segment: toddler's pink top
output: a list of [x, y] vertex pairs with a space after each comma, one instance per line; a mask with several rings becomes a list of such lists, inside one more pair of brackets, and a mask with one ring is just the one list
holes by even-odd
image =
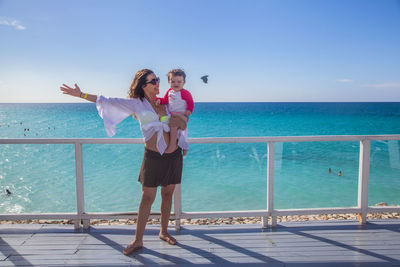
[[164, 97], [160, 99], [160, 104], [168, 104], [169, 112], [174, 113], [183, 113], [187, 110], [193, 111], [194, 106], [194, 102], [191, 94], [188, 90], [184, 89], [181, 89], [181, 90], [177, 92], [173, 90], [170, 88], [166, 93]]

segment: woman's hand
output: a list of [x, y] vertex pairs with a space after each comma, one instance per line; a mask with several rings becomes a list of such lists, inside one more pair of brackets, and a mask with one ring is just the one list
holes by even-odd
[[61, 91], [63, 91], [63, 94], [66, 94], [77, 97], [81, 97], [81, 92], [82, 94], [81, 90], [77, 84], [75, 82], [75, 88], [72, 88], [68, 86], [65, 84], [64, 83], [62, 87], [60, 87]]

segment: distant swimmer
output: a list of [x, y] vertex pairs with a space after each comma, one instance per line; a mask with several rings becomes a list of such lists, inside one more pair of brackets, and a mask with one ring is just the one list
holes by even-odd
[[13, 193], [8, 189], [6, 189], [6, 193], [7, 195], [11, 195]]
[[332, 171], [330, 167], [328, 171], [330, 174]]
[[340, 170], [338, 173], [338, 176], [342, 176], [342, 172]]

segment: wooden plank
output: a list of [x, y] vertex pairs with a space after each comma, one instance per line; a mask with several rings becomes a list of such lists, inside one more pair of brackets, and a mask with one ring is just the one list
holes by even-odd
[[77, 249], [59, 249], [55, 250], [43, 249], [27, 248], [23, 247], [15, 247], [14, 249], [10, 250], [5, 250], [1, 252], [8, 254], [9, 255], [39, 255], [56, 254], [60, 255], [62, 254], [71, 255], [76, 253]]
[[[205, 256], [205, 257], [211, 253], [218, 254], [229, 254], [233, 251], [237, 253], [241, 253], [245, 255], [249, 253], [256, 255], [257, 254], [266, 256], [289, 255], [350, 255], [363, 254], [362, 249], [364, 248], [357, 248], [357, 250], [350, 250], [346, 248], [336, 248], [332, 246], [324, 248], [316, 247], [306, 249], [278, 248], [280, 247], [264, 248], [236, 248], [232, 249], [226, 248], [207, 248], [209, 249], [197, 248], [199, 250], [195, 253], [189, 251], [175, 250], [163, 250], [164, 253], [171, 253], [172, 255], [179, 256], [189, 257], [190, 256]], [[391, 256], [395, 256], [400, 254], [398, 249], [387, 250], [389, 249], [376, 249], [366, 248], [371, 254], [375, 253], [380, 255]], [[91, 254], [92, 252], [96, 254], [96, 251], [85, 251], [84, 253]]]
[[5, 246], [14, 246], [23, 244], [29, 237], [25, 237], [27, 238], [12, 238], [4, 239], [0, 238], [0, 249], [1, 249]]
[[94, 266], [92, 267], [99, 266], [132, 266], [133, 263], [134, 265], [139, 264], [137, 261], [133, 261], [125, 262], [118, 261], [118, 263], [112, 260], [108, 261], [96, 260], [98, 261], [92, 260], [88, 261], [82, 260], [69, 260], [64, 264], [67, 266]]
[[32, 238], [28, 240], [27, 239], [23, 245], [24, 246], [43, 245], [60, 245], [73, 244], [82, 242], [85, 238], [86, 237], [82, 237], [76, 238], [74, 237], [70, 238], [64, 237], [66, 238]]
[[20, 234], [24, 233], [25, 234], [30, 234], [38, 231], [38, 230], [42, 228], [42, 225], [36, 224], [0, 224], [0, 234]]
[[67, 260], [63, 259], [44, 259], [43, 257], [40, 259], [30, 259], [29, 257], [13, 256], [2, 262], [7, 266], [7, 264], [12, 264], [16, 266], [34, 266], [53, 265], [65, 265]]
[[66, 250], [76, 250], [78, 245], [79, 244], [65, 244], [63, 245], [42, 245], [26, 246], [22, 246], [21, 245], [22, 249], [33, 250], [45, 250], [49, 251]]
[[229, 242], [233, 244], [244, 244], [242, 245], [251, 244], [260, 244], [272, 242], [275, 244], [286, 245], [291, 245], [302, 244], [305, 246], [311, 245], [314, 243], [322, 243], [319, 239], [323, 239], [328, 240], [323, 243], [330, 243], [330, 241], [346, 243], [350, 244], [351, 243], [357, 244], [357, 242], [362, 242], [366, 244], [378, 244], [383, 245], [387, 243], [391, 243], [392, 245], [396, 244], [400, 244], [400, 236], [398, 236], [399, 240], [393, 240], [393, 238], [388, 238], [381, 240], [379, 239], [375, 240], [371, 238], [353, 238], [350, 236], [339, 238], [331, 238], [329, 239], [321, 237], [322, 238], [314, 238], [305, 239], [307, 238], [302, 239], [296, 237], [296, 240], [292, 240], [288, 239], [286, 240], [271, 238], [262, 239], [238, 240], [230, 238], [210, 240], [200, 241], [189, 241], [178, 239], [178, 241], [182, 242], [196, 244], [200, 245], [204, 243], [205, 244], [211, 242], [215, 244], [225, 242]]
[[1, 249], [0, 250], [0, 261], [2, 261], [6, 259], [10, 254], [11, 256], [11, 251], [8, 250], [4, 251]]

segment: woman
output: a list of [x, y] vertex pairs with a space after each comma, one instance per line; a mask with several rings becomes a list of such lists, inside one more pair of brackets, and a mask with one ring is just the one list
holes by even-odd
[[138, 212], [138, 217], [135, 238], [123, 251], [126, 256], [143, 247], [143, 236], [146, 225], [151, 209], [152, 204], [156, 196], [157, 187], [161, 185], [161, 225], [159, 238], [172, 245], [177, 243], [176, 239], [168, 234], [168, 226], [172, 202], [172, 198], [176, 183], [180, 185], [182, 170], [182, 150], [175, 144], [175, 152], [168, 154], [164, 153], [170, 139], [168, 122], [173, 125], [182, 129], [186, 129], [186, 118], [182, 115], [174, 116], [170, 118], [164, 105], [156, 105], [156, 96], [159, 92], [159, 78], [150, 70], [144, 69], [137, 72], [131, 85], [129, 93], [129, 99], [115, 98], [109, 98], [83, 93], [81, 91], [77, 84], [72, 88], [64, 84], [60, 87], [64, 94], [82, 98], [95, 103], [99, 114], [103, 119], [107, 134], [111, 137], [116, 133], [116, 125], [127, 117], [133, 115], [139, 120], [142, 133], [145, 139], [145, 151], [139, 176], [139, 180], [142, 185], [142, 197]]

